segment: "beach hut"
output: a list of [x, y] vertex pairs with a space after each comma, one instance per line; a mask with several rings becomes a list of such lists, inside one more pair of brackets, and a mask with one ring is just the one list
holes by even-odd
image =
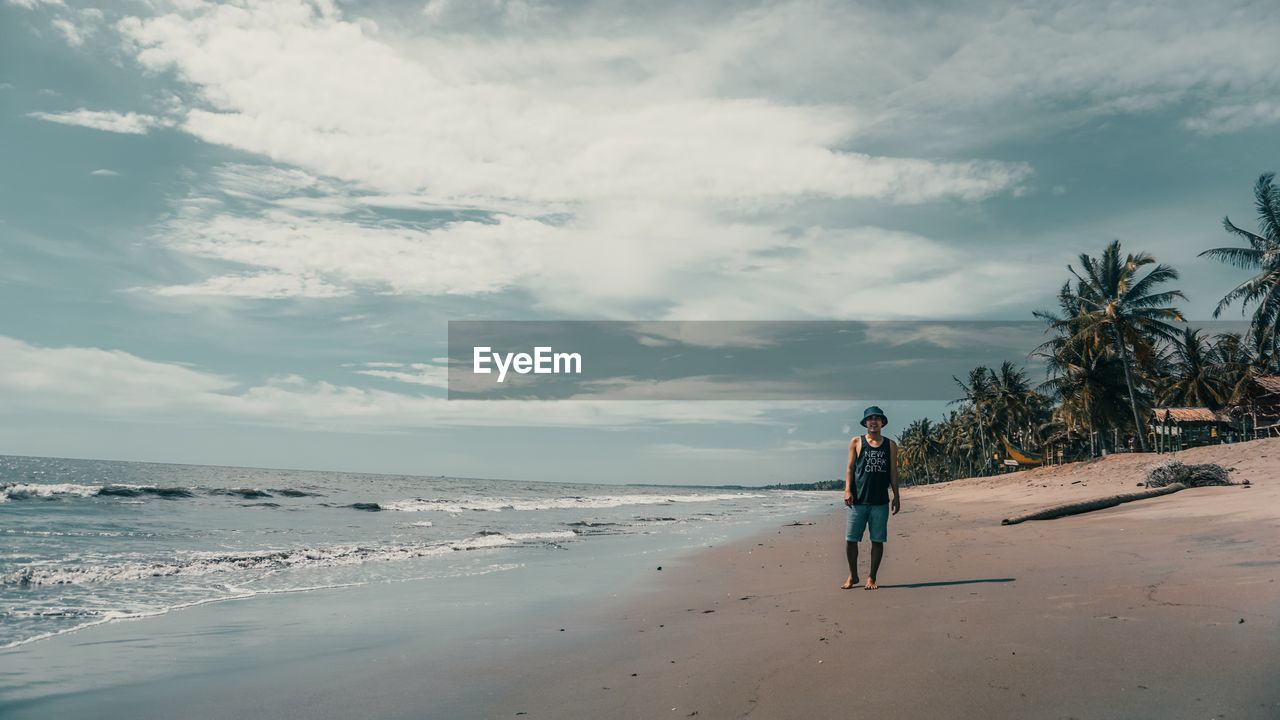
[[1234, 429], [1234, 422], [1228, 414], [1201, 407], [1193, 408], [1154, 408], [1152, 428], [1158, 452], [1169, 451], [1204, 445], [1220, 443], [1225, 439], [1226, 433]]
[[1239, 409], [1246, 425], [1245, 432], [1250, 437], [1263, 437], [1280, 436], [1280, 375], [1259, 376], [1252, 379], [1247, 390], [1245, 401]]
[[1048, 465], [1060, 464], [1089, 458], [1091, 454], [1088, 435], [1073, 432], [1067, 428], [1063, 428], [1051, 433], [1043, 443], [1046, 450], [1045, 457]]

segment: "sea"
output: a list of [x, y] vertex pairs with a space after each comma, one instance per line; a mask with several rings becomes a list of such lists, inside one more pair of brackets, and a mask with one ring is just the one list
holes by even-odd
[[706, 487], [558, 483], [144, 463], [0, 455], [0, 650], [14, 651], [122, 621], [138, 623], [130, 632], [145, 637], [147, 621], [211, 604], [240, 603], [277, 594], [326, 593], [342, 588], [410, 583], [424, 596], [446, 597], [468, 577], [514, 572], [554, 556], [560, 566], [587, 566], [603, 550], [692, 548], [806, 517], [837, 504], [834, 493]]

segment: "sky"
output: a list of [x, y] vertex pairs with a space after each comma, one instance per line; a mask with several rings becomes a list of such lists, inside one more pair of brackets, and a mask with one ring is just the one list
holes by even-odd
[[1252, 184], [1280, 166], [1280, 7], [1274, 3], [704, 2], [267, 2], [0, 0], [0, 349], [0, 453], [555, 481], [738, 484], [807, 482], [838, 477], [864, 404], [884, 406], [891, 435], [919, 416], [941, 417], [950, 399], [449, 401], [444, 383], [449, 320], [755, 321], [810, 320], [1024, 320], [1047, 308], [1080, 253], [1098, 254], [1113, 239], [1177, 268], [1187, 317], [1201, 320], [1246, 273], [1196, 255], [1205, 248], [1236, 244], [1220, 227], [1224, 215], [1253, 228]]

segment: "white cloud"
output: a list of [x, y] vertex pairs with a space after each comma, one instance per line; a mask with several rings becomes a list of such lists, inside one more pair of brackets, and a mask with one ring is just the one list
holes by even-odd
[[262, 299], [278, 299], [294, 297], [315, 298], [332, 298], [349, 294], [347, 290], [328, 283], [320, 278], [306, 274], [259, 273], [242, 275], [226, 275], [211, 278], [196, 284], [155, 288], [150, 290], [158, 295], [172, 297], [195, 296], [217, 296]]
[[790, 408], [813, 409], [814, 403], [775, 403], [731, 402], [449, 401], [442, 397], [401, 394], [310, 380], [294, 375], [277, 376], [264, 383], [247, 386], [232, 379], [179, 364], [151, 361], [123, 351], [79, 347], [47, 348], [0, 335], [0, 407], [12, 412], [27, 408], [83, 414], [127, 415], [132, 418], [195, 417], [284, 427], [362, 432], [392, 432], [433, 427], [571, 427], [613, 429], [674, 424], [771, 424], [770, 412]]
[[169, 122], [161, 118], [132, 112], [122, 113], [107, 111], [95, 111], [82, 108], [74, 111], [58, 113], [40, 112], [28, 112], [28, 117], [61, 124], [71, 125], [109, 132], [125, 134], [146, 134], [152, 128], [167, 126]]
[[[673, 201], [659, 205], [639, 203], [592, 203], [564, 222], [497, 214], [490, 221], [446, 219], [406, 222], [374, 215], [342, 216], [322, 213], [329, 206], [359, 206], [358, 197], [304, 172], [265, 169], [259, 178], [249, 165], [216, 171], [217, 193], [254, 202], [233, 212], [222, 200], [196, 195], [179, 204], [176, 218], [159, 229], [158, 240], [184, 253], [251, 266], [255, 274], [222, 276], [201, 283], [159, 289], [169, 295], [239, 295], [248, 297], [333, 296], [359, 291], [417, 295], [474, 295], [522, 289], [535, 298], [535, 310], [578, 316], [586, 307], [594, 317], [629, 318], [641, 313], [678, 320], [866, 319], [964, 317], [1020, 306], [1043, 285], [1023, 268], [1036, 265], [1051, 248], [975, 256], [964, 249], [916, 235], [875, 228], [790, 230], [729, 220], [704, 207]], [[724, 325], [636, 326], [650, 340], [721, 346], [770, 343], [765, 326]], [[340, 193], [306, 198], [320, 206], [321, 214], [283, 206], [281, 202], [307, 191]], [[874, 256], [876, 282], [867, 282], [858, 267]]]
[[[36, 400], [39, 407], [53, 407], [56, 403], [55, 398], [89, 400], [96, 408], [110, 410], [160, 409], [232, 389], [238, 384], [226, 377], [199, 371], [178, 364], [150, 361], [122, 351], [77, 347], [50, 348], [35, 346], [0, 335], [0, 388]], [[42, 403], [41, 398], [49, 398], [49, 404]]]
[[1024, 268], [1045, 266], [1042, 255], [1054, 253], [1054, 248], [1023, 249], [977, 257], [966, 248], [949, 245], [917, 235], [876, 228], [833, 230], [816, 228], [794, 237], [775, 237], [770, 245], [747, 247], [723, 260], [716, 274], [678, 296], [678, 302], [668, 310], [668, 317], [693, 320], [740, 318], [775, 320], [811, 318], [863, 320], [960, 318], [994, 314], [1005, 308], [1023, 315], [1027, 298], [1040, 295], [1044, 283]]
[[907, 147], [944, 149], [993, 145], [1059, 130], [1109, 116], [1180, 110], [1184, 103], [1220, 102], [1232, 98], [1272, 98], [1280, 88], [1274, 69], [1280, 61], [1280, 50], [1273, 41], [1277, 20], [1271, 7], [1246, 0], [1210, 4], [1190, 2], [1118, 4], [1109, 0], [1060, 0], [1028, 4], [939, 3], [920, 13], [901, 6], [820, 2], [787, 3], [758, 13], [752, 25], [768, 45], [752, 55], [748, 72], [726, 72], [721, 80], [736, 91], [765, 91], [782, 98], [843, 103], [861, 109], [866, 133]]
[[84, 43], [86, 33], [69, 20], [62, 18], [52, 20], [53, 27], [60, 32], [69, 44], [74, 47], [78, 47]]
[[[840, 148], [856, 132], [856, 113], [845, 107], [819, 104], [782, 104], [759, 98], [725, 97], [688, 85], [688, 76], [704, 58], [694, 55], [671, 67], [671, 57], [681, 55], [659, 30], [620, 40], [621, 49], [608, 50], [601, 37], [474, 41], [450, 35], [428, 37], [403, 52], [356, 22], [321, 17], [304, 4], [283, 2], [242, 7], [208, 6], [186, 17], [128, 18], [119, 24], [145, 68], [174, 71], [199, 91], [207, 107], [191, 108], [183, 128], [197, 136], [388, 193], [429, 192], [439, 196], [579, 202], [596, 198], [700, 198], [719, 201], [798, 196], [866, 197], [911, 202], [943, 196], [977, 199], [1003, 191], [1026, 179], [1029, 169], [1017, 163], [967, 161], [953, 162], [875, 157]], [[640, 87], [625, 81], [628, 73], [595, 66], [585, 79], [577, 65], [622, 61], [629, 50], [642, 54], [630, 61], [654, 66]], [[530, 75], [529, 64], [553, 72]]]
[[108, 177], [120, 176], [119, 172], [109, 169], [101, 168], [92, 171], [89, 173], [91, 176]]
[[7, 4], [26, 9], [33, 9], [39, 6], [43, 6], [65, 7], [65, 0], [7, 0]]
[[1280, 123], [1280, 103], [1269, 101], [1259, 101], [1250, 103], [1226, 105], [1214, 108], [1204, 115], [1187, 119], [1183, 124], [1188, 128], [1207, 135], [1224, 134], [1257, 127], [1262, 127]]
[[405, 364], [397, 363], [375, 362], [365, 363], [365, 369], [353, 371], [358, 374], [394, 380], [405, 383], [421, 385], [443, 389], [448, 389], [448, 366], [447, 361], [439, 363], [413, 363]]
[[[273, 210], [259, 217], [194, 214], [167, 225], [162, 235], [172, 246], [198, 256], [234, 262], [265, 270], [261, 275], [217, 277], [196, 287], [204, 294], [256, 293], [257, 297], [283, 297], [308, 291], [312, 297], [335, 296], [354, 286], [385, 292], [433, 295], [490, 293], [503, 290], [542, 264], [537, 249], [552, 228], [533, 220], [503, 217], [492, 223], [470, 221], [456, 222], [433, 230], [410, 226], [370, 225]], [[193, 294], [187, 285], [187, 289], [161, 288], [161, 294]]]
[[[1200, 132], [1221, 132], [1274, 121], [1270, 99], [1280, 88], [1273, 19], [1256, 3], [1124, 6], [1077, 0], [1010, 7], [946, 4], [925, 16], [893, 6], [802, 1], [731, 11], [681, 4], [630, 15], [513, 2], [435, 2], [383, 29], [349, 9], [290, 2], [238, 5], [190, 3], [158, 17], [127, 18], [115, 25], [144, 69], [174, 73], [182, 83], [178, 106], [164, 110], [196, 137], [265, 157], [283, 167], [226, 166], [208, 180], [224, 194], [272, 207], [241, 208], [192, 202], [162, 234], [179, 250], [248, 266], [254, 274], [228, 276], [161, 292], [240, 293], [244, 277], [278, 279], [268, 298], [307, 291], [303, 276], [337, 292], [472, 295], [520, 290], [534, 299], [530, 310], [576, 316], [761, 319], [965, 316], [1007, 309], [1024, 314], [1026, 299], [1043, 294], [1032, 250], [976, 254], [939, 239], [872, 228], [827, 230], [792, 209], [797, 200], [816, 198], [904, 203], [980, 199], [1024, 190], [1033, 177], [1024, 162], [973, 159], [974, 148], [1118, 115], [1176, 111], [1217, 103], [1218, 109], [1184, 124]], [[491, 212], [493, 221], [389, 221], [390, 209], [437, 213], [446, 209]], [[857, 268], [869, 250], [876, 254], [874, 280]]]

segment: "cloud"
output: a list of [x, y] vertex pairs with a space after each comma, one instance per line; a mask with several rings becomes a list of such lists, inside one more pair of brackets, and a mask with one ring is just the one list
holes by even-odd
[[814, 403], [773, 403], [731, 402], [449, 401], [442, 397], [403, 394], [306, 379], [296, 375], [282, 375], [254, 385], [176, 363], [155, 362], [120, 350], [78, 347], [44, 348], [0, 335], [0, 409], [19, 413], [23, 408], [146, 419], [189, 417], [294, 428], [379, 433], [438, 427], [568, 427], [610, 429], [695, 424], [772, 424], [771, 413], [782, 408], [812, 409]]
[[115, 177], [120, 175], [120, 173], [111, 169], [102, 168], [91, 171], [89, 174], [92, 176], [107, 177]]
[[421, 385], [443, 389], [449, 389], [447, 358], [442, 358], [438, 363], [398, 363], [376, 362], [365, 363], [365, 369], [353, 371], [358, 374], [394, 380], [405, 383]]
[[306, 274], [259, 273], [242, 275], [227, 275], [210, 278], [197, 284], [161, 287], [150, 290], [156, 294], [169, 297], [200, 296], [217, 296], [259, 299], [277, 299], [294, 297], [313, 298], [330, 298], [348, 295], [348, 291], [327, 282], [321, 278]]
[[[170, 295], [270, 297], [367, 292], [421, 295], [519, 294], [524, 311], [575, 316], [764, 319], [969, 316], [1024, 309], [1044, 284], [1028, 270], [1049, 253], [1020, 246], [1004, 253], [970, 253], [950, 239], [882, 229], [820, 226], [802, 210], [816, 200], [837, 200], [854, 209], [894, 203], [973, 202], [1027, 190], [1035, 175], [1024, 161], [981, 157], [985, 147], [1117, 116], [1162, 114], [1196, 132], [1223, 132], [1273, 121], [1277, 59], [1273, 16], [1256, 3], [1125, 6], [1066, 0], [1025, 6], [941, 5], [924, 15], [896, 5], [801, 1], [729, 9], [686, 4], [605, 13], [571, 4], [431, 2], [391, 23], [350, 8], [282, 1], [247, 5], [180, 3], [156, 17], [127, 17], [113, 25], [142, 69], [177, 78], [177, 105], [159, 113], [196, 138], [260, 156], [264, 164], [225, 165], [203, 179], [156, 235], [176, 251], [238, 264], [244, 271], [159, 290]], [[855, 265], [871, 249], [877, 260], [873, 279]]]
[[1190, 118], [1184, 121], [1185, 127], [1206, 135], [1214, 135], [1230, 133], [1257, 127], [1269, 126], [1280, 122], [1280, 103], [1269, 101], [1259, 101], [1254, 103], [1226, 105], [1214, 108], [1202, 116]]
[[74, 111], [58, 113], [40, 112], [30, 112], [27, 116], [49, 122], [84, 127], [109, 132], [125, 134], [147, 134], [152, 128], [168, 126], [169, 121], [156, 117], [132, 112], [122, 113], [107, 111], [95, 111], [82, 108]]
[[[215, 169], [211, 185], [175, 204], [174, 218], [157, 229], [156, 240], [182, 253], [249, 266], [253, 273], [220, 276], [201, 283], [159, 288], [166, 296], [331, 297], [358, 292], [410, 295], [481, 295], [521, 290], [533, 298], [532, 310], [577, 315], [589, 307], [593, 316], [622, 319], [643, 316], [685, 320], [865, 319], [962, 317], [1022, 306], [1043, 284], [1021, 268], [1036, 266], [1051, 249], [1023, 248], [1000, 254], [977, 254], [921, 236], [878, 228], [780, 228], [770, 223], [735, 221], [704, 206], [675, 201], [652, 206], [641, 202], [588, 204], [568, 218], [463, 212], [441, 207], [417, 220], [391, 216], [361, 204], [362, 195], [338, 182], [301, 171], [236, 164]], [[772, 342], [757, 325], [748, 334], [742, 323], [713, 326], [636, 325], [646, 341], [718, 346], [758, 346]], [[876, 281], [860, 280], [859, 262], [874, 255]]]
[[637, 322], [630, 326], [638, 342], [643, 345], [657, 347], [679, 344], [700, 347], [727, 347], [762, 348], [777, 344], [776, 334], [787, 329], [761, 323], [739, 322], [707, 323], [703, 322]]
[[1280, 52], [1273, 41], [1277, 20], [1271, 7], [1245, 0], [1214, 4], [1179, 2], [1122, 5], [1108, 0], [1060, 0], [1029, 4], [938, 3], [923, 12], [900, 5], [798, 2], [772, 6], [757, 13], [753, 24], [769, 46], [752, 57], [748, 72], [726, 74], [723, 83], [737, 92], [756, 91], [795, 101], [836, 102], [859, 108], [864, 134], [896, 147], [913, 147], [922, 152], [984, 147], [1042, 135], [1114, 116], [1182, 112], [1199, 104], [1268, 99], [1280, 89], [1275, 71]]
[[[164, 408], [235, 388], [238, 383], [226, 377], [194, 370], [178, 364], [150, 361], [122, 351], [77, 347], [53, 348], [34, 346], [16, 339], [0, 336], [0, 356], [6, 359], [0, 366], [0, 388], [39, 401], [38, 407], [52, 407], [54, 398], [89, 399], [96, 408], [107, 410], [135, 410]], [[52, 401], [46, 405], [39, 399], [48, 397]]]
[[[765, 98], [722, 96], [687, 82], [707, 58], [674, 46], [659, 28], [621, 39], [611, 48], [600, 34], [537, 39], [526, 35], [480, 41], [452, 34], [431, 35], [400, 49], [367, 24], [324, 15], [301, 3], [282, 2], [244, 7], [201, 6], [190, 14], [126, 19], [118, 24], [144, 68], [175, 73], [198, 92], [203, 106], [190, 108], [182, 128], [209, 142], [229, 146], [387, 193], [430, 192], [437, 196], [512, 199], [550, 203], [615, 198], [697, 198], [720, 201], [813, 195], [913, 202], [948, 196], [979, 200], [1025, 181], [1030, 169], [1020, 163], [879, 157], [842, 148], [857, 131], [857, 114], [833, 104], [781, 104]], [[638, 88], [629, 66], [649, 66]], [[729, 39], [734, 23], [716, 29], [717, 39]]]
[[780, 453], [796, 453], [819, 452], [829, 454], [837, 450], [841, 450], [848, 447], [848, 438], [828, 441], [809, 441], [789, 440], [779, 445], [766, 447], [728, 447], [698, 446], [679, 443], [655, 443], [648, 446], [649, 450], [657, 454], [697, 460], [765, 460], [776, 457]]
[[65, 7], [65, 0], [7, 0], [7, 4], [26, 9], [33, 9], [39, 6]]
[[259, 274], [213, 278], [198, 285], [160, 288], [155, 291], [161, 294], [224, 294], [251, 297], [332, 297], [345, 294], [353, 287], [400, 294], [445, 295], [472, 295], [502, 291], [543, 263], [536, 249], [551, 230], [543, 222], [502, 216], [494, 222], [461, 221], [434, 228], [395, 224], [367, 224], [273, 210], [255, 218], [224, 213], [206, 215], [195, 210], [163, 227], [161, 235], [170, 246], [196, 256], [233, 262], [262, 270]]

